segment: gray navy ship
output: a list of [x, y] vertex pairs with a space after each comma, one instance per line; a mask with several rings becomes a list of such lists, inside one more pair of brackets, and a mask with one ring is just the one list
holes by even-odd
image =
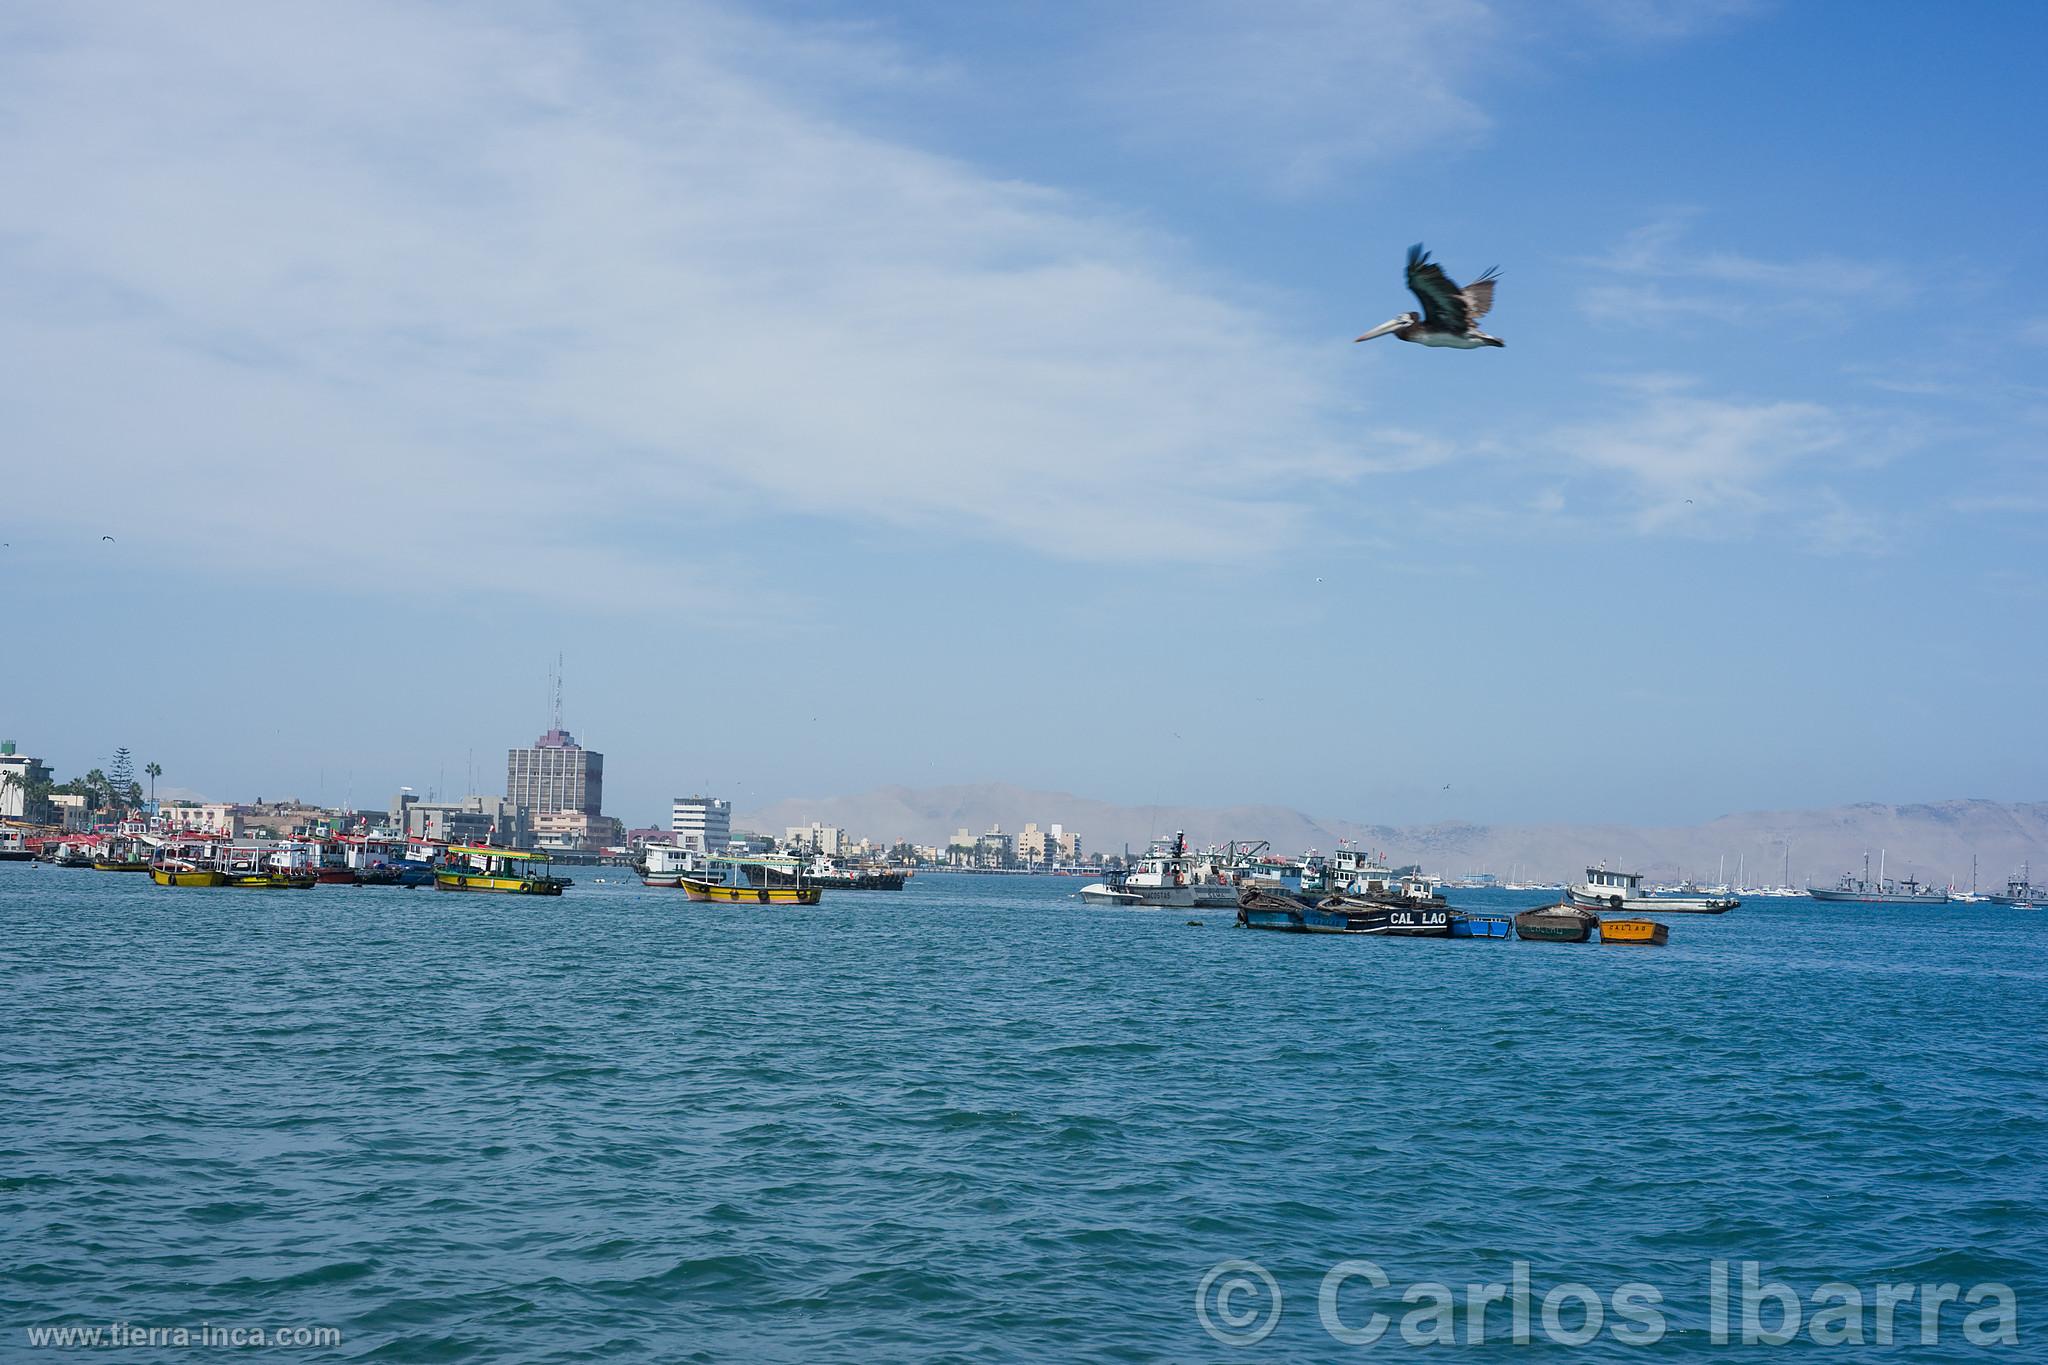
[[1820, 901], [1877, 904], [1945, 904], [1951, 899], [1947, 889], [1925, 887], [1910, 877], [1896, 882], [1882, 875], [1882, 852], [1880, 856], [1880, 871], [1877, 880], [1870, 879], [1869, 856], [1866, 852], [1864, 859], [1864, 875], [1860, 878], [1845, 874], [1833, 888], [1810, 886], [1806, 890], [1812, 898]]
[[2048, 889], [2036, 888], [2030, 883], [2027, 863], [2023, 863], [2019, 876], [2009, 881], [2003, 894], [1988, 894], [1983, 898], [1990, 903], [2026, 909], [2039, 908], [2048, 904]]

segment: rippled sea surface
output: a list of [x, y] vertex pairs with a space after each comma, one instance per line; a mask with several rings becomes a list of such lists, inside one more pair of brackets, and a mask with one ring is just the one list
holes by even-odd
[[[1084, 909], [1066, 880], [918, 876], [903, 893], [830, 894], [817, 910], [709, 908], [589, 867], [560, 901], [327, 887], [279, 893], [158, 889], [142, 877], [8, 864], [0, 883], [0, 1359], [27, 1358], [34, 1325], [332, 1326], [342, 1341], [291, 1358], [429, 1361], [1191, 1359], [1234, 1355], [1202, 1326], [1196, 1290], [1218, 1262], [1254, 1261], [1281, 1293], [1273, 1334], [1240, 1358], [1318, 1360], [1351, 1353], [1324, 1326], [1317, 1293], [1337, 1262], [1371, 1260], [1393, 1287], [1344, 1280], [1334, 1320], [1356, 1328], [1384, 1309], [1399, 1351], [1402, 1286], [1431, 1279], [1455, 1288], [1458, 1340], [1474, 1326], [1466, 1290], [1529, 1262], [1535, 1305], [1557, 1284], [1657, 1286], [1668, 1328], [1657, 1346], [1624, 1347], [1608, 1324], [1586, 1350], [1613, 1360], [1709, 1351], [1711, 1272], [1718, 1258], [1810, 1297], [1821, 1286], [2003, 1282], [2016, 1294], [2021, 1357], [2039, 1352], [2048, 1263], [2048, 915], [1986, 906], [1847, 908], [1766, 899], [1722, 918], [1676, 917], [1668, 948], [1337, 939], [1238, 931], [1229, 913]], [[1266, 1282], [1241, 1269], [1212, 1279], [1203, 1311], [1226, 1335], [1270, 1312]], [[1925, 1359], [1975, 1359], [1953, 1305]], [[1464, 893], [1477, 908], [1519, 907], [1532, 897]], [[1513, 1330], [1497, 1305], [1483, 1353]], [[1894, 1330], [1918, 1343], [1918, 1297]], [[1775, 1355], [1824, 1354], [1804, 1334]]]

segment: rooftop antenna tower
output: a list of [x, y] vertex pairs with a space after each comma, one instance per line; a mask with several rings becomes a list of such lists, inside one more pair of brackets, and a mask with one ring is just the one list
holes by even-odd
[[552, 728], [559, 732], [562, 728], [562, 670], [563, 656], [559, 650], [555, 670], [552, 703]]

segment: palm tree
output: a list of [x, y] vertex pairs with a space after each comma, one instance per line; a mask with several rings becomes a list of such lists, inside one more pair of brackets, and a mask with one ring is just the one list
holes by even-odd
[[87, 772], [82, 780], [92, 811], [96, 813], [112, 805], [111, 785], [106, 775], [98, 767]]
[[153, 809], [156, 804], [155, 789], [156, 781], [161, 775], [163, 770], [159, 764], [153, 761], [145, 765], [144, 771], [150, 780], [149, 800]]

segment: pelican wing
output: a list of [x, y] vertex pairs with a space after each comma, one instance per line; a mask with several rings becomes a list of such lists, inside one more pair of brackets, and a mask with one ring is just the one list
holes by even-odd
[[1457, 285], [1446, 276], [1439, 265], [1431, 261], [1421, 244], [1410, 248], [1406, 272], [1406, 285], [1421, 301], [1425, 326], [1434, 330], [1445, 330], [1463, 334], [1471, 327], [1472, 316], [1466, 299]]
[[1482, 276], [1475, 280], [1461, 291], [1471, 322], [1476, 323], [1492, 308], [1494, 291], [1497, 280], [1497, 268], [1490, 268]]

